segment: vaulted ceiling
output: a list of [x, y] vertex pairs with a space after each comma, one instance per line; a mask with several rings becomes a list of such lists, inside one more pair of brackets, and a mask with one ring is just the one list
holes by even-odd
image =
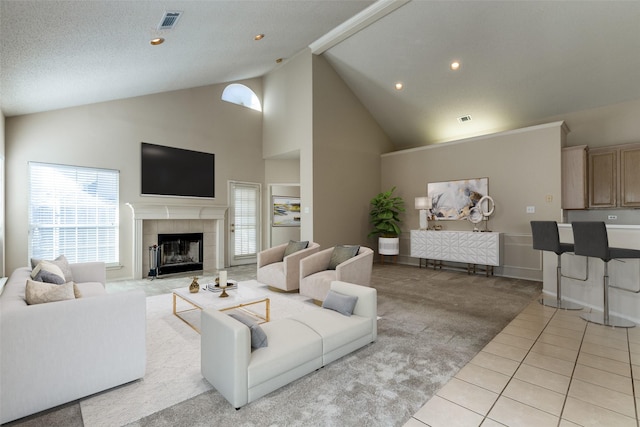
[[[9, 116], [262, 76], [304, 48], [325, 56], [400, 149], [541, 123], [545, 118], [640, 98], [640, 1], [428, 1], [424, 0], [338, 1], [325, 0], [199, 1], [92, 1], [0, 0], [0, 109]], [[173, 30], [156, 29], [166, 10], [184, 11]], [[166, 38], [161, 46], [150, 46], [149, 39], [158, 36]], [[461, 64], [456, 72], [449, 67], [454, 60]], [[253, 39], [258, 33], [266, 36], [258, 42]], [[401, 90], [394, 89], [397, 82], [404, 84]], [[472, 120], [457, 120], [468, 115]]]

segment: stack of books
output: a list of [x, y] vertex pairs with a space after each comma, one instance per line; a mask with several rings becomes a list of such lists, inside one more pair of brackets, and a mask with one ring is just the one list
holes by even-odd
[[[209, 283], [205, 286], [207, 290], [213, 292], [222, 292], [223, 288], [214, 283]], [[229, 290], [237, 289], [238, 285], [238, 282], [234, 280], [227, 280], [227, 285], [226, 289]]]

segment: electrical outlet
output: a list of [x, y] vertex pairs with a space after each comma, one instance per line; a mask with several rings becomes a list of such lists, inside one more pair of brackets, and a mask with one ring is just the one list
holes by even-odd
[[547, 194], [545, 199], [547, 203], [551, 203], [553, 200], [553, 196], [551, 194]]
[[617, 215], [608, 215], [608, 220], [617, 220]]
[[526, 213], [531, 214], [535, 213], [535, 206], [527, 206], [526, 209]]

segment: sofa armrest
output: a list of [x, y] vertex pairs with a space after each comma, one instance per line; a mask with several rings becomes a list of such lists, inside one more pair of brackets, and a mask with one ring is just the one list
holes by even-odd
[[226, 314], [214, 309], [206, 309], [201, 312], [201, 372], [204, 378], [237, 409], [248, 403], [248, 368], [251, 355], [251, 341], [249, 328]]
[[300, 278], [302, 281], [303, 278], [315, 273], [326, 270], [329, 264], [333, 250], [333, 248], [330, 248], [323, 250], [304, 258], [300, 262]]
[[354, 309], [353, 314], [371, 319], [372, 323], [373, 339], [377, 339], [377, 291], [375, 288], [358, 285], [341, 281], [332, 281], [330, 287], [334, 291], [344, 294], [358, 297], [358, 300]]
[[283, 261], [283, 257], [288, 243], [278, 245], [268, 249], [262, 251], [258, 253], [257, 258], [257, 269], [273, 263]]
[[361, 247], [358, 255], [339, 264], [336, 268], [336, 276], [337, 280], [366, 286], [370, 286], [373, 260], [373, 251], [369, 248]]
[[77, 283], [90, 282], [99, 282], [103, 284], [103, 287], [106, 283], [106, 266], [104, 262], [86, 262], [82, 263], [74, 263], [69, 265], [72, 272], [74, 281]]
[[146, 367], [146, 295], [141, 290], [106, 295], [94, 298], [84, 298], [26, 306], [1, 315], [0, 330], [0, 345], [2, 352], [0, 363], [0, 412], [2, 422], [18, 418], [132, 381], [144, 376]]
[[293, 289], [298, 287], [300, 275], [300, 263], [303, 259], [319, 252], [320, 246], [318, 243], [311, 242], [309, 247], [307, 248], [293, 253], [284, 258], [284, 269], [286, 278], [289, 286]]

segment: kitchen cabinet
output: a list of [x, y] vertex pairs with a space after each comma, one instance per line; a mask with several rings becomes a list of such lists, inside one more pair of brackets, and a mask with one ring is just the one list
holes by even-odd
[[588, 152], [588, 148], [586, 145], [567, 147], [562, 150], [562, 209], [585, 209], [588, 205], [588, 172], [587, 174], [588, 166], [587, 160]]
[[613, 148], [605, 148], [601, 149], [592, 149], [589, 153], [589, 207], [594, 208], [609, 208], [617, 206], [618, 174], [618, 150]]
[[628, 144], [624, 145], [590, 149], [588, 154], [589, 162], [589, 208], [640, 207], [640, 144]]

